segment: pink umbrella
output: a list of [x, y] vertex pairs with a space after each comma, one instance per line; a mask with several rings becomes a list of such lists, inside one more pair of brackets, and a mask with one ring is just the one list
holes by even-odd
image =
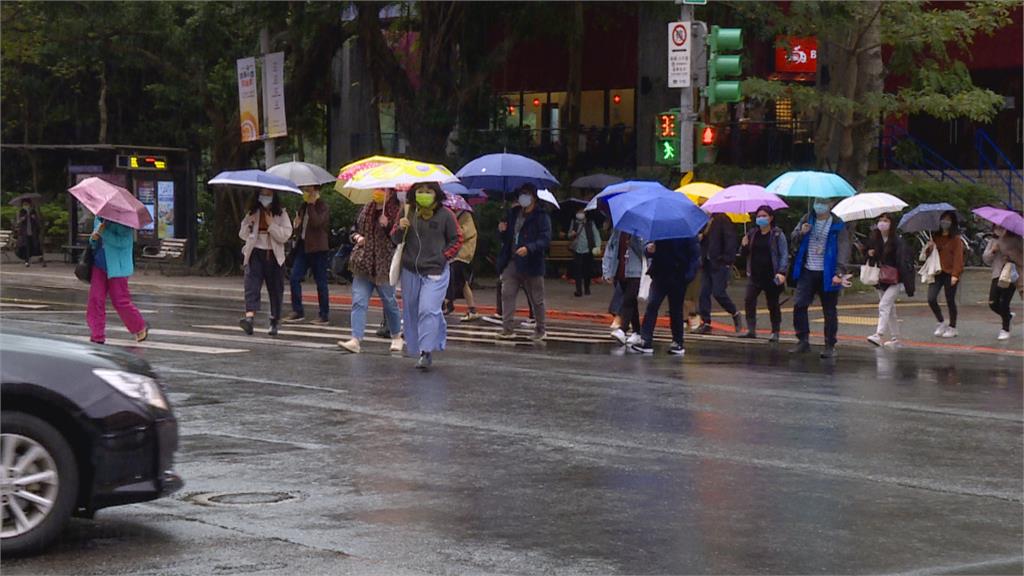
[[97, 177], [90, 177], [67, 190], [89, 210], [98, 217], [127, 226], [134, 229], [140, 229], [150, 224], [153, 220], [146, 207], [126, 189], [112, 184]]
[[465, 198], [457, 194], [445, 193], [446, 197], [443, 203], [445, 207], [450, 209], [455, 212], [466, 211], [472, 211], [472, 208]]
[[987, 206], [971, 210], [974, 214], [986, 220], [1018, 235], [1024, 236], [1024, 217], [1018, 212]]
[[707, 213], [732, 213], [737, 214], [752, 213], [762, 206], [766, 205], [775, 210], [787, 208], [787, 204], [776, 195], [757, 185], [747, 184], [737, 184], [724, 189], [705, 202], [702, 207]]

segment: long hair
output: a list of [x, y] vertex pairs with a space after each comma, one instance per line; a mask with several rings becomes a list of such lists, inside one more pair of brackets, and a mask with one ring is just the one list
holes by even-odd
[[[946, 211], [940, 215], [940, 220], [948, 216], [952, 219], [952, 224], [949, 230], [950, 236], [954, 236], [960, 234], [960, 228], [958, 214], [954, 211]], [[941, 227], [937, 234], [941, 235], [942, 233]]]
[[[270, 212], [275, 216], [281, 215], [282, 211], [282, 207], [278, 191], [273, 191], [273, 200], [269, 208]], [[253, 214], [263, 206], [259, 203], [260, 191], [257, 189], [251, 197], [249, 202], [248, 213]]]
[[870, 245], [876, 249], [876, 253], [881, 248], [881, 254], [876, 254], [876, 259], [881, 260], [889, 258], [896, 250], [896, 244], [898, 240], [897, 233], [894, 220], [891, 214], [887, 213], [879, 216], [879, 219], [885, 219], [890, 223], [889, 238], [889, 242], [884, 242], [881, 232], [876, 227], [871, 233], [869, 239]]

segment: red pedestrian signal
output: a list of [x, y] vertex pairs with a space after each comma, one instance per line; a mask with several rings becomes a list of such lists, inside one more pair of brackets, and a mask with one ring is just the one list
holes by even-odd
[[714, 145], [715, 141], [715, 132], [714, 128], [710, 126], [706, 126], [703, 130], [701, 136], [701, 141], [702, 145], [709, 146]]

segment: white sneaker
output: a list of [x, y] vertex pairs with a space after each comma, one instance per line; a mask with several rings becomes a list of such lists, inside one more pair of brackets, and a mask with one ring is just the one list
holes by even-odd
[[642, 338], [640, 334], [635, 332], [626, 339], [625, 344], [628, 345], [638, 345], [642, 343]]
[[900, 340], [894, 338], [884, 343], [884, 347], [888, 349], [897, 349], [901, 347]]
[[348, 352], [352, 353], [357, 354], [361, 352], [361, 347], [360, 342], [357, 338], [352, 338], [347, 341], [338, 341], [337, 343], [339, 347]]
[[621, 327], [621, 323], [620, 321], [616, 319], [617, 320], [613, 320], [609, 326], [610, 329], [615, 330], [620, 328]]
[[1001, 330], [1000, 331], [997, 338], [998, 340], [1003, 341], [1010, 339], [1011, 335], [1010, 331]]
[[939, 323], [936, 328], [933, 334], [938, 337], [943, 335], [948, 327], [948, 322], [944, 321]]
[[865, 339], [876, 346], [882, 346], [882, 337], [878, 333], [870, 335]]
[[958, 333], [956, 328], [952, 327], [947, 327], [940, 337], [947, 338], [952, 338], [957, 337]]
[[401, 336], [391, 339], [390, 352], [402, 352], [404, 345], [404, 341]]
[[610, 333], [612, 338], [613, 338], [621, 344], [626, 344], [627, 340], [627, 336], [621, 328], [619, 328]]
[[531, 329], [535, 328], [536, 324], [536, 320], [534, 319], [528, 319], [523, 321], [520, 325], [521, 328]]

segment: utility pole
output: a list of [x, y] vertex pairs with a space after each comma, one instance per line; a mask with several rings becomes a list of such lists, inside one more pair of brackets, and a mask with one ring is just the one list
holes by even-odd
[[[680, 137], [680, 172], [684, 175], [688, 172], [692, 172], [694, 155], [693, 145], [694, 141], [693, 132], [694, 122], [696, 118], [693, 111], [692, 82], [688, 86], [681, 88], [680, 103], [680, 121], [679, 125]], [[693, 23], [693, 5], [682, 3], [680, 21]], [[690, 69], [692, 75], [694, 50], [690, 49], [691, 64]], [[692, 38], [687, 41], [692, 42]]]
[[[267, 74], [266, 63], [266, 57], [270, 50], [269, 29], [265, 26], [262, 27], [259, 35], [260, 49], [262, 55], [263, 69], [263, 74]], [[276, 164], [276, 150], [273, 138], [264, 136], [265, 156], [265, 168], [268, 168]], [[267, 122], [263, 121], [263, 126], [264, 134], [267, 134]], [[264, 108], [266, 108], [266, 97], [264, 94]], [[264, 110], [264, 120], [266, 117], [266, 110]]]

